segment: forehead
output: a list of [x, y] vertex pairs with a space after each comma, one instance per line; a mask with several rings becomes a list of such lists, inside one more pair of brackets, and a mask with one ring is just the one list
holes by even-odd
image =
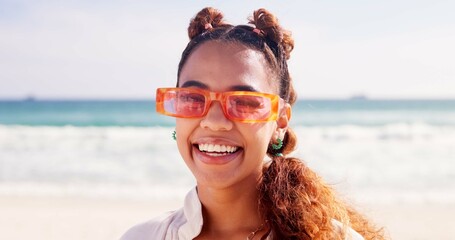
[[249, 86], [257, 91], [271, 93], [275, 93], [275, 88], [273, 84], [273, 77], [264, 58], [263, 54], [238, 43], [229, 43], [217, 41], [209, 41], [198, 47], [191, 54], [182, 69], [179, 81], [179, 87], [188, 81], [198, 81], [206, 85], [211, 91], [228, 91], [230, 87], [234, 86], [243, 85]]

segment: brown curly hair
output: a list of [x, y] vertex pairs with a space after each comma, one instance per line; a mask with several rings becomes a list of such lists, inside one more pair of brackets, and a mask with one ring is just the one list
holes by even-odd
[[[279, 153], [286, 155], [295, 150], [296, 144], [296, 137], [292, 130], [288, 128], [283, 140], [283, 146], [280, 150], [273, 149], [270, 144], [267, 153], [272, 160], [269, 165], [264, 166], [263, 175], [258, 187], [260, 194], [258, 202], [262, 218], [266, 220], [272, 231], [274, 239], [345, 239], [347, 227], [351, 227], [359, 233], [366, 239], [385, 239], [383, 229], [379, 229], [358, 212], [336, 196], [335, 191], [318, 176], [315, 172], [308, 168], [302, 160], [292, 157], [275, 156]], [[252, 25], [240, 25], [234, 26], [223, 21], [223, 13], [215, 9], [209, 7], [201, 10], [191, 21], [188, 30], [190, 41], [184, 50], [178, 68], [178, 80], [181, 71], [189, 56], [197, 47], [208, 41], [220, 41], [228, 43], [238, 43], [262, 53], [266, 59], [269, 69], [274, 73], [277, 83], [279, 95], [288, 103], [293, 105], [297, 98], [288, 69], [287, 62], [294, 47], [294, 42], [290, 32], [280, 26], [276, 17], [265, 9], [260, 9], [254, 12], [248, 23]], [[340, 221], [343, 226], [342, 230], [337, 230], [332, 220]]]

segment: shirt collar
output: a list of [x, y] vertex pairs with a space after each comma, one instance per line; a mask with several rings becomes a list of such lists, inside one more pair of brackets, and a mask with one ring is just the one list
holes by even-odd
[[183, 211], [186, 219], [186, 222], [179, 228], [178, 233], [179, 239], [192, 239], [198, 236], [202, 229], [203, 224], [202, 209], [200, 201], [198, 197], [197, 190], [195, 186], [186, 196], [185, 198]]

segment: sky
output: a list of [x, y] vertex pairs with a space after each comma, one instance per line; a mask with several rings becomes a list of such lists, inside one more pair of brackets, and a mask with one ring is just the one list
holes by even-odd
[[58, 1], [32, 0], [0, 0], [0, 99], [22, 99], [32, 95], [38, 99], [153, 99], [156, 87], [171, 87], [175, 85], [177, 68], [181, 53], [188, 42], [186, 29], [191, 18], [203, 7], [210, 6], [220, 9], [229, 23], [245, 25], [255, 9], [264, 7], [276, 15], [283, 27], [291, 31], [295, 41], [295, 48], [289, 61], [289, 67], [299, 98], [317, 98], [342, 99], [357, 95], [365, 95], [373, 99], [455, 99], [455, 5], [455, 0], [410, 1], [406, 0], [384, 1], [349, 0], [341, 1], [329, 0], [239, 1], [156, 1], [133, 0], [129, 1], [109, 0], [92, 1], [86, 0], [62, 0]]

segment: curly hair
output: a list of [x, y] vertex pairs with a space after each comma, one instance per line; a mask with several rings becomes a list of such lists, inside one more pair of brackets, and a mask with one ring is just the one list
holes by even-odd
[[[315, 172], [308, 168], [302, 160], [292, 157], [283, 157], [295, 150], [297, 139], [292, 130], [288, 128], [283, 140], [283, 148], [276, 150], [269, 145], [267, 154], [272, 160], [270, 164], [264, 166], [262, 178], [258, 185], [259, 195], [258, 205], [263, 218], [268, 224], [272, 231], [274, 239], [345, 239], [347, 227], [351, 227], [366, 239], [385, 239], [383, 229], [378, 228], [360, 213], [337, 197], [335, 191], [318, 176]], [[181, 71], [189, 56], [199, 46], [208, 41], [221, 41], [227, 43], [238, 43], [262, 53], [275, 78], [278, 93], [288, 104], [293, 105], [297, 98], [288, 69], [287, 61], [294, 46], [294, 42], [290, 32], [281, 27], [276, 17], [265, 9], [260, 9], [254, 12], [247, 25], [232, 25], [225, 22], [221, 12], [213, 8], [208, 7], [203, 9], [192, 19], [188, 28], [188, 35], [190, 40], [183, 52], [178, 68], [177, 79], [179, 79]], [[343, 226], [342, 230], [337, 230], [333, 223], [333, 219], [341, 222]], [[279, 152], [284, 156], [276, 156]]]

